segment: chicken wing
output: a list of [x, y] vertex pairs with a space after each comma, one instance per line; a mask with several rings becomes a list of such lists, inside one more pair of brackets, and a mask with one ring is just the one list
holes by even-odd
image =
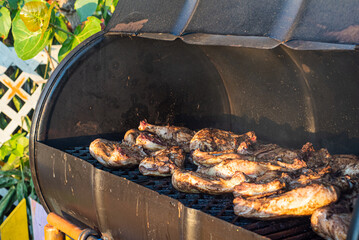
[[191, 140], [195, 133], [195, 132], [189, 129], [184, 127], [169, 126], [161, 126], [153, 125], [146, 122], [148, 121], [141, 121], [139, 127], [137, 128], [141, 131], [147, 131], [151, 133], [155, 134], [160, 137], [164, 140], [168, 142], [170, 146], [179, 146], [185, 150], [185, 152], [189, 152], [190, 151], [189, 146], [189, 144]]
[[172, 176], [172, 183], [173, 187], [182, 192], [193, 193], [200, 193], [200, 192], [214, 195], [232, 192], [234, 187], [243, 182], [247, 180], [243, 173], [237, 172], [232, 178], [228, 179], [224, 179], [212, 177], [202, 174], [186, 170], [176, 169]]
[[143, 175], [160, 176], [171, 176], [172, 172], [177, 168], [183, 168], [184, 164], [185, 156], [184, 151], [177, 146], [175, 146], [155, 152], [152, 156], [143, 159], [139, 165], [139, 170]]
[[140, 146], [130, 146], [127, 144], [107, 140], [103, 139], [96, 139], [90, 144], [89, 149], [91, 155], [104, 166], [111, 168], [127, 167], [130, 166], [138, 165], [143, 158], [147, 156], [147, 155]]
[[287, 217], [311, 215], [318, 208], [328, 205], [333, 202], [337, 201], [340, 192], [333, 186], [314, 183], [312, 184], [294, 189], [285, 193], [268, 197], [256, 199], [247, 199], [240, 197], [236, 197], [234, 200], [234, 211], [236, 215], [243, 217], [262, 219], [275, 219]]
[[236, 149], [240, 147], [240, 151], [244, 151], [250, 144], [256, 142], [256, 137], [254, 132], [250, 132], [240, 135], [233, 133], [233, 132], [210, 128], [206, 128], [199, 131], [195, 134], [191, 140], [190, 145], [190, 149], [193, 150], [199, 149], [202, 151], [211, 151], [209, 152], [217, 151], [232, 150]]

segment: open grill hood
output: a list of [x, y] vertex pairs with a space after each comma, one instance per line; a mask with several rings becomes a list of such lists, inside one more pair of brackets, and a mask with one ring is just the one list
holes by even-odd
[[[227, 212], [232, 210], [229, 196], [218, 199], [205, 196], [185, 196], [172, 191], [169, 181], [148, 177], [136, 176], [136, 170], [110, 171], [96, 163], [88, 154], [87, 146], [97, 137], [120, 140], [126, 130], [137, 127], [140, 120], [147, 119], [150, 123], [182, 125], [194, 129], [213, 127], [239, 132], [254, 130], [259, 139], [288, 147], [298, 148], [310, 140], [316, 148], [325, 147], [332, 153], [344, 153], [359, 154], [359, 53], [353, 49], [359, 41], [355, 34], [350, 38], [343, 38], [347, 32], [355, 33], [358, 16], [342, 13], [356, 10], [354, 1], [345, 1], [336, 6], [334, 1], [229, 1], [219, 4], [213, 1], [148, 1], [141, 3], [134, 1], [120, 1], [110, 22], [105, 30], [84, 41], [61, 62], [44, 88], [34, 114], [30, 140], [30, 161], [37, 194], [45, 208], [79, 224], [84, 224], [114, 239], [222, 239], [227, 238], [258, 239], [262, 237], [239, 226], [272, 238], [306, 239], [315, 236], [305, 220], [291, 219], [289, 230], [281, 228], [287, 221], [271, 222], [275, 229], [269, 230], [267, 222], [244, 219], [227, 219]], [[310, 51], [298, 51], [297, 49], [317, 49]]]

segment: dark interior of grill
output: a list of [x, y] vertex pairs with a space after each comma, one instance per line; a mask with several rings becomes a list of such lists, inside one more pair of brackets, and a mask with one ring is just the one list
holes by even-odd
[[[279, 144], [284, 147], [299, 148], [309, 140], [318, 149], [325, 146], [332, 154], [341, 153], [359, 154], [359, 81], [359, 54], [354, 51], [298, 51], [282, 46], [267, 50], [224, 46], [203, 46], [186, 44], [180, 40], [166, 41], [114, 35], [103, 35], [93, 41], [64, 62], [52, 82], [47, 85], [47, 93], [36, 115], [39, 119], [34, 133], [36, 156], [33, 164], [37, 166], [36, 172], [44, 203], [50, 211], [63, 212], [79, 219], [88, 225], [116, 237], [128, 234], [117, 230], [115, 219], [110, 215], [107, 220], [99, 211], [107, 207], [106, 212], [111, 213], [113, 206], [104, 206], [99, 210], [89, 210], [94, 205], [99, 203], [99, 196], [91, 193], [90, 188], [100, 183], [87, 183], [88, 179], [82, 181], [67, 178], [67, 153], [73, 156], [76, 162], [71, 169], [77, 164], [82, 167], [84, 160], [96, 168], [127, 179], [135, 183], [179, 201], [186, 206], [202, 211], [220, 219], [273, 239], [314, 239], [319, 238], [310, 228], [309, 218], [295, 218], [272, 221], [263, 221], [239, 218], [233, 214], [232, 195], [212, 196], [201, 194], [184, 194], [173, 189], [169, 178], [143, 177], [136, 168], [131, 169], [109, 170], [98, 163], [89, 155], [88, 148], [91, 141], [99, 137], [120, 141], [126, 130], [137, 127], [140, 120], [147, 119], [149, 123], [185, 126], [195, 130], [207, 127], [213, 127], [240, 133], [253, 130], [261, 141]], [[79, 197], [84, 200], [83, 207], [75, 191], [89, 184], [89, 195]], [[106, 195], [103, 202], [117, 204]], [[54, 184], [58, 185], [58, 192], [51, 188]], [[61, 160], [52, 160], [57, 153]], [[76, 169], [77, 173], [81, 175], [81, 169]], [[194, 166], [186, 165], [190, 170]]]

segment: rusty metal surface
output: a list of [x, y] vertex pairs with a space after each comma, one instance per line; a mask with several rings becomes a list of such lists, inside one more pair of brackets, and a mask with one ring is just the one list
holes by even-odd
[[[262, 0], [258, 1], [246, 0], [232, 0], [219, 2], [215, 0], [201, 1], [197, 0], [175, 1], [168, 2], [160, 0], [154, 0], [143, 2], [131, 1], [120, 1], [105, 31], [130, 33], [145, 37], [149, 37], [159, 39], [164, 39], [163, 34], [166, 34], [167, 39], [180, 38], [187, 42], [202, 45], [219, 45], [251, 47], [264, 49], [273, 48], [281, 44], [291, 48], [303, 50], [314, 49], [349, 49], [354, 50], [359, 41], [359, 5], [357, 1], [351, 0], [338, 1], [334, 0]], [[131, 27], [136, 23], [143, 21], [147, 23]]]

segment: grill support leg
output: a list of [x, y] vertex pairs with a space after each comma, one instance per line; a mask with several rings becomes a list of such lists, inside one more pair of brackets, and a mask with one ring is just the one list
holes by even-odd
[[45, 240], [65, 240], [65, 234], [73, 239], [78, 240], [97, 240], [100, 238], [96, 238], [97, 232], [91, 229], [81, 229], [75, 225], [68, 221], [64, 219], [58, 215], [54, 213], [49, 213], [48, 217], [47, 215], [47, 220], [49, 224], [46, 225], [44, 229], [45, 233]]

